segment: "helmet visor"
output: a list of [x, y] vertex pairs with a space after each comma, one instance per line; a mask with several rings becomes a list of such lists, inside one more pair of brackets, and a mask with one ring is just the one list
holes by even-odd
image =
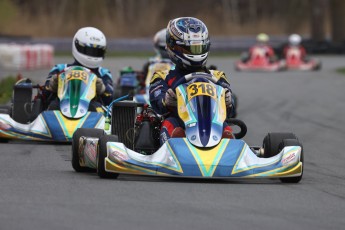
[[201, 41], [199, 42], [192, 41], [190, 45], [181, 44], [177, 44], [176, 48], [181, 52], [185, 54], [194, 55], [199, 55], [204, 54], [208, 52], [210, 47], [210, 43], [208, 42], [206, 43]]
[[85, 55], [98, 58], [100, 57], [104, 58], [106, 47], [104, 46], [97, 46], [99, 45], [93, 46], [89, 46], [80, 42], [77, 40], [76, 39], [75, 44], [77, 51]]

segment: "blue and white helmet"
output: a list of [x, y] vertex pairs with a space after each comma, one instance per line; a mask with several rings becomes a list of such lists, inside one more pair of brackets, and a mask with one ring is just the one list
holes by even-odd
[[72, 49], [72, 53], [74, 57], [79, 63], [88, 68], [98, 68], [103, 61], [106, 49], [106, 38], [104, 34], [98, 29], [93, 27], [85, 27], [78, 30], [73, 39]]
[[196, 69], [201, 68], [205, 66], [210, 48], [210, 42], [209, 37], [208, 30], [205, 24], [200, 20], [196, 18], [190, 17], [182, 17], [171, 20], [168, 24], [166, 36], [167, 47], [167, 51], [171, 60], [178, 66], [185, 69]]

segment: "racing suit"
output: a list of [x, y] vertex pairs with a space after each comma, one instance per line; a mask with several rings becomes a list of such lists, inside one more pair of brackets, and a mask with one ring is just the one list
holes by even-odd
[[294, 51], [296, 50], [299, 52], [296, 55], [298, 55], [299, 56], [295, 58], [301, 58], [299, 59], [307, 63], [308, 59], [306, 53], [306, 51], [304, 47], [300, 45], [298, 46], [294, 46], [288, 45], [284, 48], [283, 53], [283, 55], [285, 59], [289, 56], [287, 55], [295, 55]]
[[[161, 129], [160, 134], [160, 143], [162, 144], [171, 137], [173, 132], [176, 128], [180, 127], [184, 129], [184, 125], [183, 121], [179, 117], [177, 107], [170, 107], [165, 105], [165, 95], [170, 88], [174, 88], [176, 86], [175, 83], [186, 75], [192, 72], [176, 67], [167, 72], [168, 71], [155, 72], [151, 80], [149, 94], [150, 92], [150, 103], [152, 107], [157, 113], [165, 116]], [[203, 72], [210, 73], [218, 79], [217, 84], [227, 89], [232, 92], [228, 81], [224, 73], [220, 71], [213, 70], [209, 70], [205, 68], [196, 72]], [[224, 122], [224, 131], [231, 131], [231, 127]], [[227, 114], [230, 114], [231, 110], [232, 110], [234, 105], [227, 108]]]
[[[113, 84], [112, 75], [108, 69], [101, 67], [97, 67], [99, 68], [90, 69], [98, 78], [96, 84], [97, 99], [90, 102], [90, 106], [93, 110], [100, 111], [102, 105], [108, 105], [112, 102], [113, 96]], [[59, 109], [59, 101], [56, 94], [58, 85], [57, 76], [63, 72], [64, 72], [67, 67], [76, 66], [84, 66], [76, 61], [71, 64], [58, 64], [53, 67], [49, 73], [47, 78], [45, 84], [42, 95], [44, 103], [43, 102], [44, 109]]]
[[268, 58], [270, 62], [273, 62], [275, 59], [275, 54], [273, 48], [267, 45], [259, 44], [258, 45], [254, 45], [254, 46], [250, 48], [248, 56], [244, 57], [242, 61], [245, 62], [249, 61], [251, 59], [256, 57], [257, 56], [262, 56], [262, 55]]

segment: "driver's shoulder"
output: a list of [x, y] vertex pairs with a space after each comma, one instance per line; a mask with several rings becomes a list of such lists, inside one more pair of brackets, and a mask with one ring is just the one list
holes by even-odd
[[167, 71], [156, 71], [152, 76], [152, 77], [150, 81], [150, 83], [154, 83], [153, 82], [160, 79], [161, 80], [165, 80], [167, 76], [170, 73]]
[[57, 74], [65, 70], [69, 65], [70, 64], [55, 64], [57, 65], [53, 66], [49, 73], [52, 74]]
[[225, 78], [226, 80], [226, 76], [224, 72], [223, 71], [215, 70], [210, 70], [210, 72], [213, 76], [217, 78], [217, 80], [222, 79], [220, 78]]

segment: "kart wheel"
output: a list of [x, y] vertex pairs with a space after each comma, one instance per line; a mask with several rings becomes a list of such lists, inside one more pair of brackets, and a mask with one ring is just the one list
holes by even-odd
[[301, 156], [300, 160], [302, 163], [302, 173], [301, 175], [296, 177], [292, 177], [280, 178], [281, 182], [286, 183], [297, 183], [301, 180], [303, 175], [303, 171], [304, 165], [303, 166], [304, 160], [303, 147], [301, 143], [296, 139], [284, 139], [281, 144], [281, 149], [282, 149], [287, 146], [300, 146], [301, 148]]
[[104, 130], [100, 129], [84, 128], [80, 128], [73, 134], [72, 141], [72, 165], [73, 169], [77, 172], [95, 172], [95, 169], [90, 168], [86, 167], [80, 165], [79, 156], [79, 154], [80, 138], [84, 136], [85, 137], [89, 137], [100, 138], [105, 134]]
[[119, 174], [117, 173], [110, 173], [105, 170], [105, 159], [107, 156], [107, 143], [110, 142], [118, 142], [118, 136], [114, 135], [104, 135], [99, 139], [98, 146], [97, 168], [97, 174], [102, 178], [111, 178], [115, 179], [117, 178]]
[[268, 133], [264, 139], [263, 142], [264, 153], [263, 157], [266, 158], [268, 158], [276, 155], [279, 153], [279, 149], [280, 145], [284, 139], [293, 139], [297, 140], [297, 137], [292, 133]]
[[11, 115], [12, 113], [12, 119], [20, 123], [26, 124], [26, 123], [30, 122], [29, 113], [31, 112], [29, 108], [31, 107], [32, 89], [32, 85], [31, 80], [27, 79], [24, 79], [20, 80], [15, 84], [13, 88], [13, 92], [12, 101], [13, 101]]

